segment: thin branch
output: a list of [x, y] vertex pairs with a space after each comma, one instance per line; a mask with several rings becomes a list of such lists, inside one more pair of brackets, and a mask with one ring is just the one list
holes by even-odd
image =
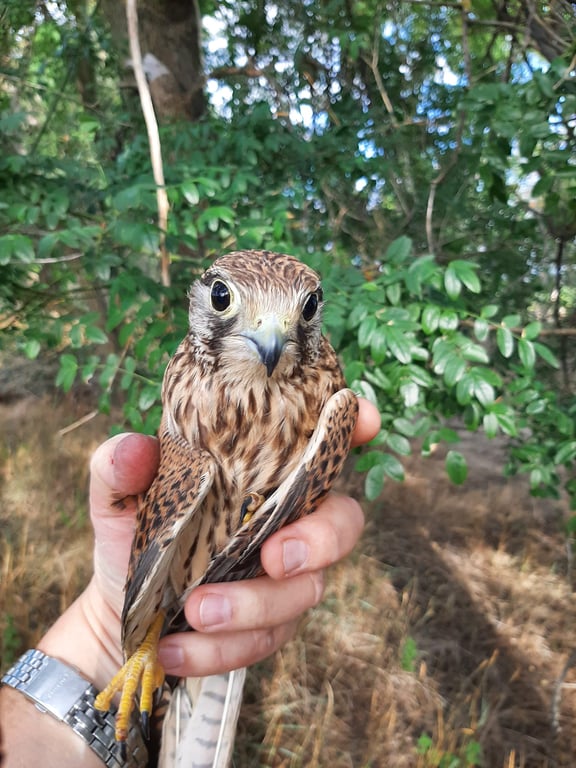
[[62, 428], [57, 431], [57, 436], [62, 437], [87, 423], [93, 419], [99, 414], [99, 410], [92, 410], [92, 411], [84, 415], [74, 422]]
[[127, 0], [126, 7], [131, 59], [137, 84], [141, 105], [149, 140], [151, 162], [156, 189], [158, 216], [159, 242], [161, 273], [161, 284], [167, 288], [170, 284], [169, 257], [166, 247], [166, 235], [169, 211], [169, 204], [165, 184], [160, 137], [158, 127], [148, 83], [144, 74], [138, 29], [137, 0]]
[[572, 71], [576, 65], [576, 53], [572, 59], [568, 66], [565, 70], [562, 76], [553, 86], [554, 90], [557, 90], [563, 83], [568, 80]]
[[379, 61], [379, 25], [375, 25], [376, 30], [372, 50], [372, 55], [371, 60], [364, 56], [362, 57], [365, 62], [371, 71], [379, 93], [385, 107], [391, 118], [392, 123], [396, 128], [397, 122], [392, 103], [385, 87], [378, 67]]

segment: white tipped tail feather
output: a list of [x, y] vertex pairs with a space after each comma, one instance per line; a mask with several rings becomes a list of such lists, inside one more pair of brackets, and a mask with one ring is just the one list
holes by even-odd
[[181, 679], [173, 692], [169, 707], [164, 720], [159, 768], [228, 768], [231, 761], [246, 672], [245, 668], [224, 674], [200, 678]]

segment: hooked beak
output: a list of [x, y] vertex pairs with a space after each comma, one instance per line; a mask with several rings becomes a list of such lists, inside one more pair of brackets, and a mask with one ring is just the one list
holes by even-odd
[[286, 342], [286, 334], [279, 319], [274, 315], [268, 315], [259, 319], [256, 329], [242, 334], [255, 348], [266, 369], [269, 378], [275, 369], [280, 358]]

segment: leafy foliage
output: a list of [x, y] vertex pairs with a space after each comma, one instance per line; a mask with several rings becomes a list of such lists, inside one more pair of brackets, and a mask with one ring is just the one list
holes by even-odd
[[[468, 471], [448, 420], [461, 418], [469, 429], [505, 435], [512, 445], [507, 472], [527, 472], [535, 494], [558, 494], [563, 476], [572, 499], [576, 498], [574, 412], [571, 382], [573, 359], [564, 335], [546, 345], [542, 333], [569, 328], [574, 305], [575, 168], [573, 116], [576, 104], [567, 27], [556, 26], [554, 41], [567, 43], [546, 62], [548, 51], [496, 17], [488, 1], [475, 5], [473, 15], [443, 6], [365, 2], [297, 3], [287, 0], [272, 8], [250, 3], [224, 3], [203, 8], [219, 30], [205, 51], [208, 81], [219, 84], [211, 110], [197, 123], [166, 124], [161, 131], [170, 211], [166, 243], [171, 257], [171, 287], [160, 285], [155, 190], [149, 166], [148, 150], [132, 88], [119, 89], [122, 61], [98, 8], [88, 14], [69, 3], [46, 9], [42, 23], [31, 5], [9, 3], [4, 12], [8, 57], [2, 60], [0, 98], [0, 312], [3, 346], [18, 348], [31, 358], [53, 349], [61, 356], [57, 384], [67, 391], [80, 381], [97, 383], [103, 411], [118, 401], [130, 426], [152, 433], [158, 426], [160, 382], [164, 366], [186, 329], [185, 289], [205, 264], [225, 249], [262, 247], [292, 252], [322, 272], [327, 289], [326, 330], [341, 353], [347, 379], [355, 389], [378, 404], [383, 418], [381, 434], [358, 460], [370, 499], [379, 495], [386, 479], [403, 480], [403, 459], [417, 446], [426, 454], [441, 440], [451, 444], [445, 468], [454, 483], [464, 483]], [[543, 26], [553, 24], [543, 3], [538, 10]]]

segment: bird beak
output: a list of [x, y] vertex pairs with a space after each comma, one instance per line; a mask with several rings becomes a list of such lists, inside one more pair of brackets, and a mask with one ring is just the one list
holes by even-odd
[[268, 378], [272, 375], [280, 358], [286, 342], [286, 333], [283, 324], [275, 315], [271, 314], [259, 318], [255, 329], [243, 334], [247, 340], [253, 344], [257, 351], [261, 361], [266, 368]]

